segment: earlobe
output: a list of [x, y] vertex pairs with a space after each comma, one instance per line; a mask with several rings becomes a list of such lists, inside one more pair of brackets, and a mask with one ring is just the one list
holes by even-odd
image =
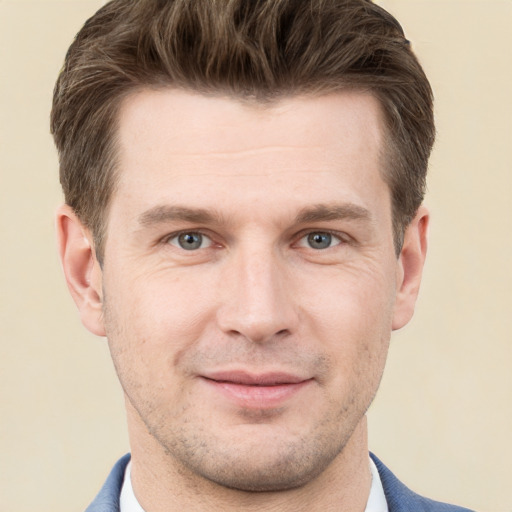
[[56, 221], [59, 254], [69, 290], [78, 308], [82, 322], [87, 329], [98, 336], [106, 336], [103, 324], [102, 295], [102, 271], [96, 258], [91, 235], [89, 230], [85, 228], [69, 205], [63, 205], [57, 210]]
[[392, 327], [393, 331], [399, 329], [407, 324], [413, 316], [414, 309], [420, 286], [423, 268], [426, 256], [428, 236], [429, 214], [428, 210], [422, 205], [404, 233], [404, 243], [399, 257], [397, 275], [397, 292]]

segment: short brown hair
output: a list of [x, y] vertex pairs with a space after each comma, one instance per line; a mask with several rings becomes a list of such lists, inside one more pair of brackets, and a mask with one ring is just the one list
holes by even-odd
[[391, 189], [395, 246], [399, 254], [404, 231], [423, 200], [428, 160], [435, 136], [432, 90], [396, 18], [368, 0], [112, 0], [85, 23], [69, 49], [54, 91], [51, 128], [60, 157], [60, 178], [66, 200], [86, 226], [92, 230], [98, 256], [101, 262], [108, 207], [116, 182], [116, 130], [117, 115], [122, 99], [140, 88], [176, 87], [207, 93], [213, 92], [256, 101], [272, 101], [284, 96], [305, 93], [319, 94], [347, 89], [367, 90], [379, 100], [383, 109], [387, 131], [384, 178]]

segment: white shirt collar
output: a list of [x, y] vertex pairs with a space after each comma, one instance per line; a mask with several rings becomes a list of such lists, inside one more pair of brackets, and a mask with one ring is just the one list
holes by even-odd
[[369, 461], [372, 479], [372, 482], [369, 496], [365, 511], [366, 512], [389, 512], [385, 495], [381, 480], [376, 465], [370, 457]]
[[131, 460], [127, 466], [125, 470], [125, 475], [121, 491], [120, 498], [120, 512], [145, 512], [139, 503], [134, 493], [131, 480]]
[[[389, 512], [381, 480], [377, 469], [372, 459], [369, 460], [372, 478], [372, 482], [369, 496], [365, 512]], [[124, 481], [122, 487], [120, 498], [120, 512], [145, 512], [139, 503], [133, 491], [131, 480], [131, 460], [126, 467]]]

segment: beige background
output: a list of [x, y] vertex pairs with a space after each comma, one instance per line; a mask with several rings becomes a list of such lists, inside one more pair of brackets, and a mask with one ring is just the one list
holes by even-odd
[[[438, 141], [431, 166], [429, 204], [432, 211], [431, 244], [424, 282], [415, 319], [410, 326], [394, 336], [387, 372], [370, 415], [370, 446], [415, 491], [485, 511], [512, 511], [512, 81], [512, 1], [390, 0], [381, 2], [400, 19], [432, 81], [437, 97]], [[128, 449], [121, 395], [104, 341], [84, 332], [65, 287], [55, 253], [53, 211], [61, 200], [57, 177], [57, 161], [47, 125], [53, 84], [70, 40], [82, 23], [102, 2], [98, 0], [0, 0], [0, 146], [1, 150], [0, 215], [0, 512], [82, 511], [99, 488], [113, 462]]]

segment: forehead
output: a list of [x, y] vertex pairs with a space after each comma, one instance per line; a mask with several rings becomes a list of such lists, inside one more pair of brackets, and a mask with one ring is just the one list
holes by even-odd
[[[134, 205], [143, 201], [168, 203], [176, 200], [176, 194], [187, 193], [187, 201], [198, 202], [197, 206], [218, 207], [239, 202], [261, 201], [279, 191], [282, 195], [280, 202], [289, 204], [293, 196], [297, 201], [297, 208], [303, 207], [308, 201], [329, 202], [347, 195], [357, 196], [367, 188], [388, 189], [380, 175], [380, 158], [382, 143], [382, 116], [378, 101], [369, 94], [348, 91], [320, 96], [300, 96], [288, 97], [269, 104], [243, 102], [233, 98], [201, 95], [190, 91], [166, 90], [143, 90], [125, 99], [119, 114], [119, 182], [116, 195], [130, 195]], [[352, 202], [358, 198], [346, 197]]]
[[130, 144], [151, 143], [152, 147], [159, 142], [167, 143], [179, 139], [182, 152], [195, 152], [199, 146], [204, 152], [221, 150], [240, 151], [255, 149], [264, 145], [298, 145], [306, 136], [309, 143], [307, 147], [339, 142], [348, 149], [351, 145], [356, 151], [361, 144], [380, 143], [382, 122], [381, 108], [377, 99], [369, 93], [346, 91], [322, 95], [292, 96], [266, 103], [224, 96], [209, 96], [189, 91], [169, 89], [139, 91], [127, 97], [122, 103], [119, 116], [120, 135], [125, 150], [129, 151]]

